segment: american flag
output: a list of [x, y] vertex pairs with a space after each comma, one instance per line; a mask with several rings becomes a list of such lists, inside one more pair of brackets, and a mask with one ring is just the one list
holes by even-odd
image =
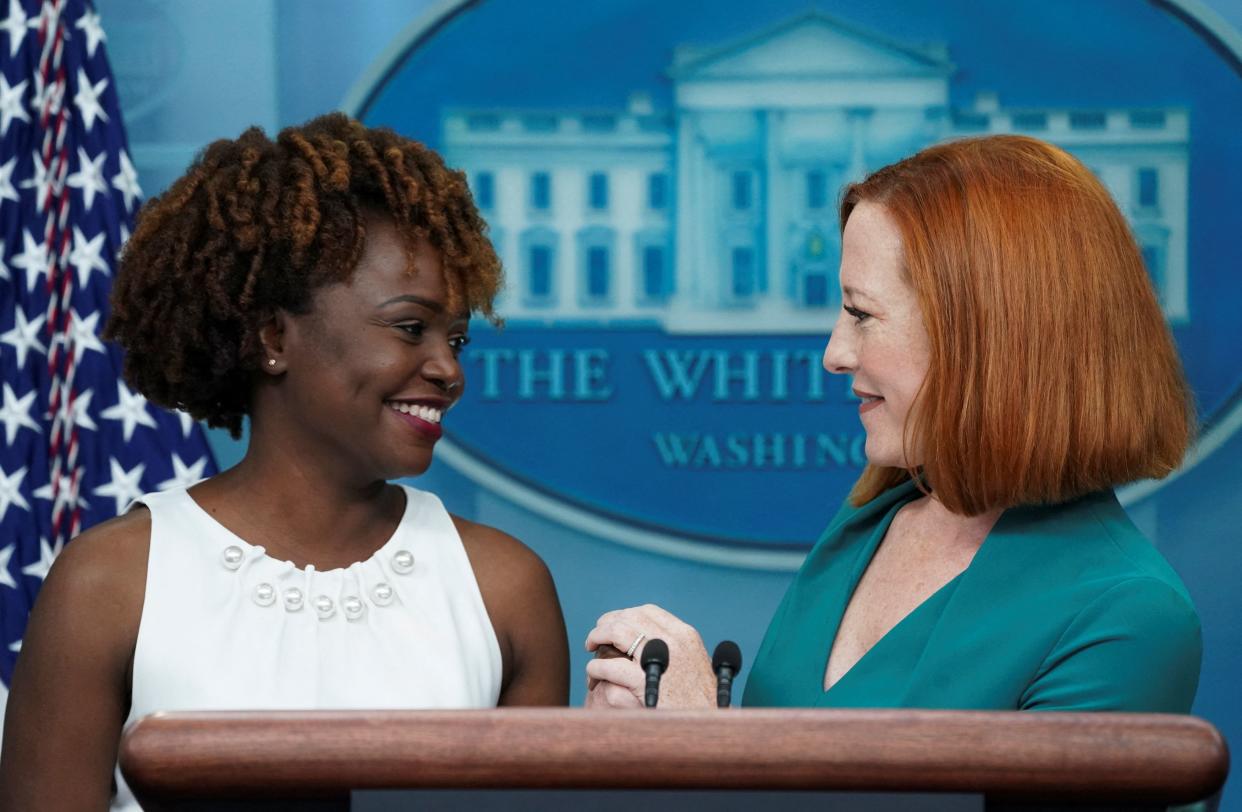
[[0, 701], [5, 698], [31, 606], [58, 552], [79, 532], [113, 516], [142, 493], [186, 485], [216, 472], [203, 431], [188, 415], [161, 411], [121, 381], [122, 352], [98, 337], [107, 318], [116, 257], [132, 229], [141, 194], [121, 120], [116, 85], [108, 66], [99, 16], [87, 0], [0, 0], [0, 433], [0, 680]]

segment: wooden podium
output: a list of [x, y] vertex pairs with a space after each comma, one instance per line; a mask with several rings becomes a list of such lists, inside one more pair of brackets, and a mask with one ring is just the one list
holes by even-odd
[[766, 791], [762, 805], [815, 792], [950, 794], [976, 798], [976, 809], [1152, 809], [1217, 797], [1229, 769], [1226, 744], [1213, 726], [1197, 718], [1171, 715], [880, 710], [589, 711], [581, 709], [499, 709], [478, 711], [347, 711], [153, 714], [130, 726], [121, 743], [120, 767], [146, 811], [265, 808], [345, 809], [366, 790], [591, 790]]

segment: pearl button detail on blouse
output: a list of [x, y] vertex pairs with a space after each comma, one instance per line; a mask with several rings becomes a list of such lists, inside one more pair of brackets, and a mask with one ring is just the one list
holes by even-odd
[[276, 588], [270, 583], [264, 582], [257, 585], [253, 593], [254, 602], [258, 605], [264, 607], [270, 606], [275, 602], [277, 593]]
[[319, 616], [320, 620], [329, 620], [335, 613], [335, 604], [331, 598], [326, 595], [319, 595], [314, 600], [314, 607]]
[[227, 569], [236, 570], [240, 568], [244, 555], [243, 550], [239, 547], [235, 545], [230, 545], [223, 550], [222, 557], [222, 563]]
[[415, 562], [413, 554], [407, 550], [400, 550], [394, 554], [391, 561], [393, 569], [400, 574], [408, 574], [413, 570]]
[[365, 605], [361, 598], [353, 594], [342, 599], [341, 605], [347, 620], [354, 621], [360, 620], [365, 612]]
[[382, 582], [375, 585], [372, 590], [372, 594], [375, 604], [382, 607], [387, 606], [392, 603], [394, 596], [394, 591], [391, 585], [385, 582]]
[[284, 604], [287, 611], [294, 612], [301, 610], [304, 600], [304, 596], [300, 589], [294, 587], [284, 590]]

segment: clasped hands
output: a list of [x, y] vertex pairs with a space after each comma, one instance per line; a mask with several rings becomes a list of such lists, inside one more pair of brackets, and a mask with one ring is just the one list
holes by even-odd
[[[669, 648], [669, 665], [661, 680], [659, 708], [680, 709], [716, 708], [716, 680], [707, 651], [698, 632], [692, 627], [658, 606], [648, 605], [612, 611], [601, 616], [586, 638], [586, 649], [597, 653], [597, 657], [587, 663], [588, 688], [585, 704], [587, 708], [644, 708], [645, 674], [640, 664], [642, 648], [649, 639], [663, 639]], [[624, 654], [633, 647], [632, 659]], [[639, 646], [633, 645], [642, 636]]]

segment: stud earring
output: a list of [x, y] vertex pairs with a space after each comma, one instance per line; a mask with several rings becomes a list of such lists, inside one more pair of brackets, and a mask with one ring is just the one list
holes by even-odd
[[274, 359], [268, 359], [267, 364], [270, 367], [274, 367], [276, 364], [276, 360]]

